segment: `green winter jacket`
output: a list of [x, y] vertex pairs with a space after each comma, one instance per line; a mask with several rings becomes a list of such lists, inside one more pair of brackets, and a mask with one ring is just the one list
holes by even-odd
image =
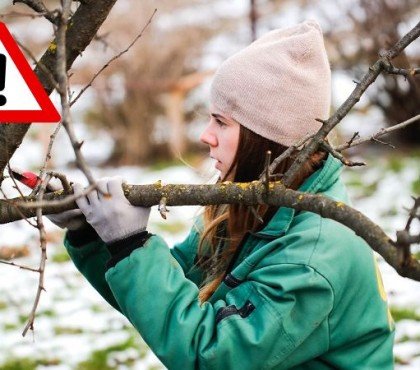
[[[193, 228], [186, 240], [170, 249], [161, 237], [153, 235], [142, 245], [135, 246], [111, 268], [105, 268], [110, 253], [104, 243], [97, 238], [82, 246], [75, 247], [66, 236], [65, 245], [76, 266], [107, 301], [124, 314], [167, 368], [184, 370], [195, 369], [350, 369], [393, 370], [393, 326], [381, 280], [372, 251], [367, 244], [352, 231], [343, 225], [310, 212], [297, 212], [289, 208], [280, 208], [263, 230], [248, 235], [233, 268], [208, 302], [200, 305], [198, 295], [202, 274], [194, 264], [199, 236], [198, 228]], [[329, 156], [322, 167], [307, 180], [299, 190], [314, 193], [322, 193], [338, 201], [347, 202], [345, 189], [339, 178], [341, 163]]]

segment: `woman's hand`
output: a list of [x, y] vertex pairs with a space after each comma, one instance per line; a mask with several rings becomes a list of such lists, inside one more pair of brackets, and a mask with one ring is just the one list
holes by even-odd
[[[64, 229], [66, 228], [71, 231], [75, 231], [77, 230], [84, 229], [88, 224], [86, 221], [85, 217], [80, 209], [72, 209], [74, 210], [65, 211], [60, 213], [45, 215], [49, 220], [57, 226]], [[49, 186], [55, 191], [63, 188], [54, 184], [53, 185], [50, 181]]]
[[83, 213], [88, 223], [92, 226], [103, 241], [107, 243], [118, 241], [143, 231], [146, 229], [150, 213], [150, 208], [132, 206], [125, 196], [122, 187], [123, 179], [119, 177], [100, 179], [97, 183], [99, 191], [95, 190], [83, 197], [83, 186], [77, 183], [73, 185], [75, 195], [81, 196], [75, 200], [79, 208]]

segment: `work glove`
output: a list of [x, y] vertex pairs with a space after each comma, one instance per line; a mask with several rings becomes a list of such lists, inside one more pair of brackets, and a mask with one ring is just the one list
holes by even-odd
[[[72, 209], [74, 210], [65, 211], [60, 213], [47, 215], [46, 216], [50, 221], [56, 225], [61, 228], [66, 228], [71, 231], [75, 231], [78, 230], [83, 229], [89, 225], [86, 220], [85, 217], [80, 209]], [[60, 190], [62, 188], [50, 182], [49, 185], [54, 191]]]
[[138, 207], [131, 205], [125, 196], [122, 188], [123, 180], [121, 177], [99, 179], [97, 183], [98, 190], [93, 190], [85, 196], [81, 196], [84, 190], [82, 185], [77, 183], [73, 186], [75, 195], [79, 196], [76, 200], [77, 205], [84, 215], [87, 221], [96, 231], [99, 236], [104, 242], [109, 243], [124, 239], [141, 232], [146, 229], [150, 213], [150, 207]]

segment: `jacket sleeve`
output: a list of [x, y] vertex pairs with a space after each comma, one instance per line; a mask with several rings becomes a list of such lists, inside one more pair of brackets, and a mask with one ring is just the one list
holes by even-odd
[[[111, 256], [104, 242], [100, 239], [98, 235], [90, 229], [87, 229], [87, 236], [82, 232], [75, 236], [76, 233], [67, 232], [64, 241], [64, 245], [70, 257], [79, 271], [108, 303], [115, 308], [120, 311], [120, 309], [105, 279], [105, 273], [108, 268], [105, 264], [110, 260]], [[185, 275], [197, 284], [201, 282], [202, 277], [200, 271], [194, 267], [194, 260], [198, 243], [198, 230], [195, 224], [186, 239], [172, 248], [171, 252], [183, 269]]]
[[172, 256], [176, 259], [183, 271], [186, 277], [192, 281], [198, 286], [200, 285], [203, 279], [203, 274], [199, 267], [196, 264], [196, 260], [197, 250], [199, 242], [199, 229], [196, 223], [192, 228], [189, 234], [184, 241], [175, 245], [170, 250]]
[[[154, 352], [168, 369], [243, 369], [270, 368], [287, 363], [288, 367], [315, 357], [328, 349], [328, 316], [333, 306], [333, 293], [328, 281], [307, 265], [277, 264], [254, 269], [243, 283], [227, 292], [222, 298], [213, 303], [207, 302], [201, 305], [198, 300], [198, 288], [193, 282], [186, 278], [180, 265], [171, 254], [165, 242], [159, 236], [152, 236], [146, 243], [107, 271], [106, 279], [122, 311], [136, 328]], [[220, 289], [226, 289], [223, 282]]]
[[116, 301], [105, 279], [105, 273], [107, 269], [106, 264], [110, 257], [106, 244], [97, 236], [92, 238], [82, 245], [76, 245], [72, 242], [67, 232], [64, 241], [64, 245], [70, 257], [79, 271], [80, 271], [89, 282], [108, 303], [120, 312], [119, 304]]

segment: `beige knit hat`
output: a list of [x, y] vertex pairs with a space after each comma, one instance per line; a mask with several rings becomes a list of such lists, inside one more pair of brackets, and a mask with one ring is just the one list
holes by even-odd
[[274, 30], [265, 35], [228, 59], [219, 67], [212, 83], [210, 96], [211, 112], [233, 119], [259, 135], [286, 146], [294, 144], [308, 134], [317, 132], [322, 125], [315, 118], [328, 119], [331, 96], [331, 74], [321, 29], [318, 22], [309, 20], [290, 28]]

